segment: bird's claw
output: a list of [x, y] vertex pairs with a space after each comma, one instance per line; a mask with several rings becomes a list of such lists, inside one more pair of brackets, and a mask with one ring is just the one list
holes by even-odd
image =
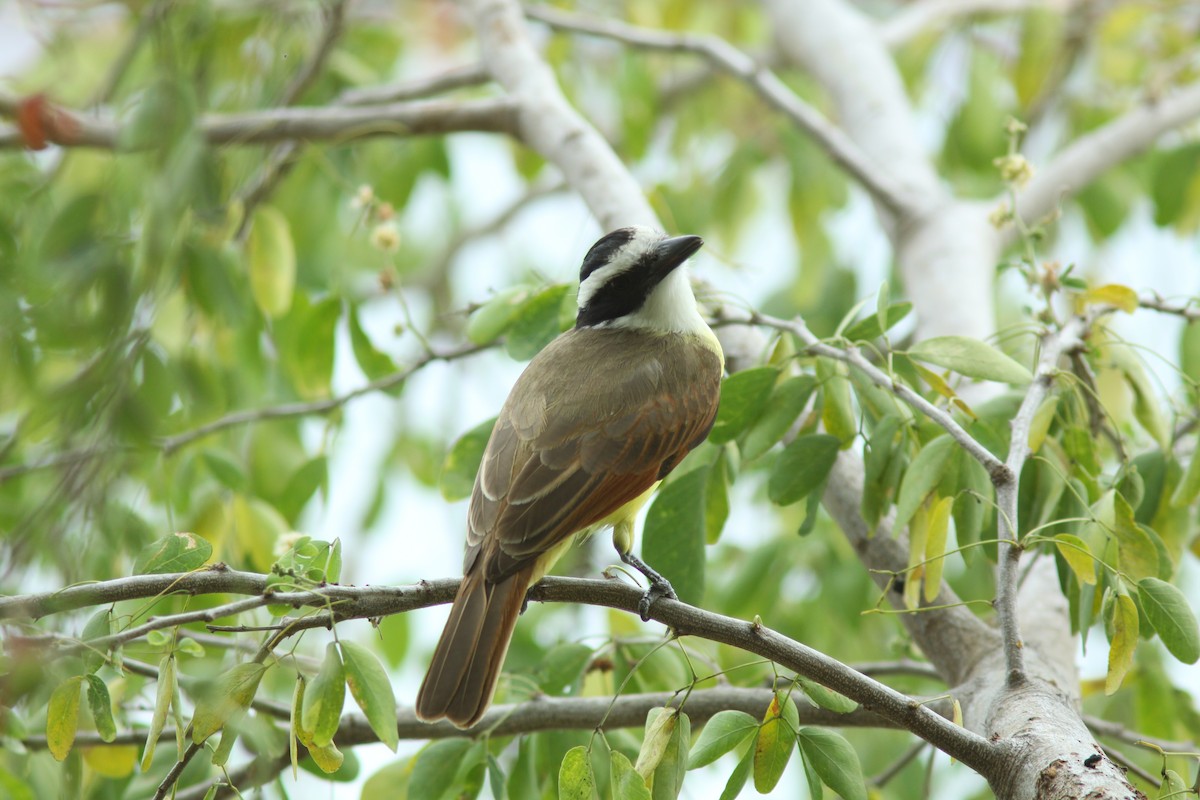
[[640, 598], [638, 606], [639, 615], [642, 621], [649, 621], [651, 606], [659, 599], [678, 600], [677, 596], [670, 582], [663, 577], [656, 581], [652, 581], [649, 587]]

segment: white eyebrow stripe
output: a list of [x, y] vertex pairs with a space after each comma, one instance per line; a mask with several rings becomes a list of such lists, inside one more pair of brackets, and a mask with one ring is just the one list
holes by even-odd
[[615, 260], [595, 270], [579, 285], [577, 307], [582, 310], [603, 286], [618, 275], [632, 268], [665, 237], [651, 229], [639, 228], [632, 239], [618, 250]]

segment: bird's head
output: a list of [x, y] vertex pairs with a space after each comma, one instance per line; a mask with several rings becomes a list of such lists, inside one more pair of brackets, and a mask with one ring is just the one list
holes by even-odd
[[633, 327], [664, 331], [693, 332], [706, 327], [698, 311], [685, 270], [679, 269], [704, 243], [699, 236], [689, 235], [670, 237], [649, 227], [632, 226], [618, 229], [604, 235], [588, 251], [581, 266], [576, 327]]

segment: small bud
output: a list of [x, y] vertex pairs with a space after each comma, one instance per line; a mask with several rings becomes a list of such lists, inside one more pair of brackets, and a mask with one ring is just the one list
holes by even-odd
[[1010, 136], [1016, 136], [1027, 131], [1028, 130], [1028, 126], [1020, 120], [1014, 117], [1010, 117], [1007, 121], [1005, 129]]
[[988, 221], [995, 229], [1001, 229], [1013, 219], [1013, 215], [1007, 204], [1001, 204], [989, 214]]
[[394, 253], [398, 251], [400, 243], [400, 234], [395, 222], [387, 221], [376, 225], [372, 230], [370, 236], [371, 245], [387, 253]]
[[1014, 153], [994, 159], [993, 163], [999, 170], [1002, 180], [1020, 186], [1024, 186], [1033, 177], [1034, 171], [1033, 167], [1024, 156], [1018, 153]]
[[368, 207], [372, 202], [374, 198], [373, 188], [370, 185], [364, 184], [357, 189], [355, 196], [350, 201], [351, 208], [355, 210], [360, 210]]
[[395, 215], [395, 210], [392, 204], [387, 202], [382, 202], [375, 211], [380, 221], [386, 221], [392, 219]]

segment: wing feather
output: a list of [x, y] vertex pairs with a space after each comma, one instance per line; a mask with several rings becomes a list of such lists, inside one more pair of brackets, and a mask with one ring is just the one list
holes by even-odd
[[[527, 369], [502, 410], [485, 452], [468, 513], [468, 566], [482, 555], [487, 581], [499, 581], [530, 564], [535, 558], [570, 536], [601, 521], [649, 489], [707, 435], [715, 416], [721, 369], [718, 355], [677, 336], [654, 337], [647, 346], [646, 334], [617, 329], [568, 332], [541, 352], [539, 369]], [[609, 341], [588, 342], [581, 337], [606, 337]], [[613, 376], [610, 384], [597, 381], [597, 376]], [[581, 347], [588, 347], [586, 360], [580, 358]]]

